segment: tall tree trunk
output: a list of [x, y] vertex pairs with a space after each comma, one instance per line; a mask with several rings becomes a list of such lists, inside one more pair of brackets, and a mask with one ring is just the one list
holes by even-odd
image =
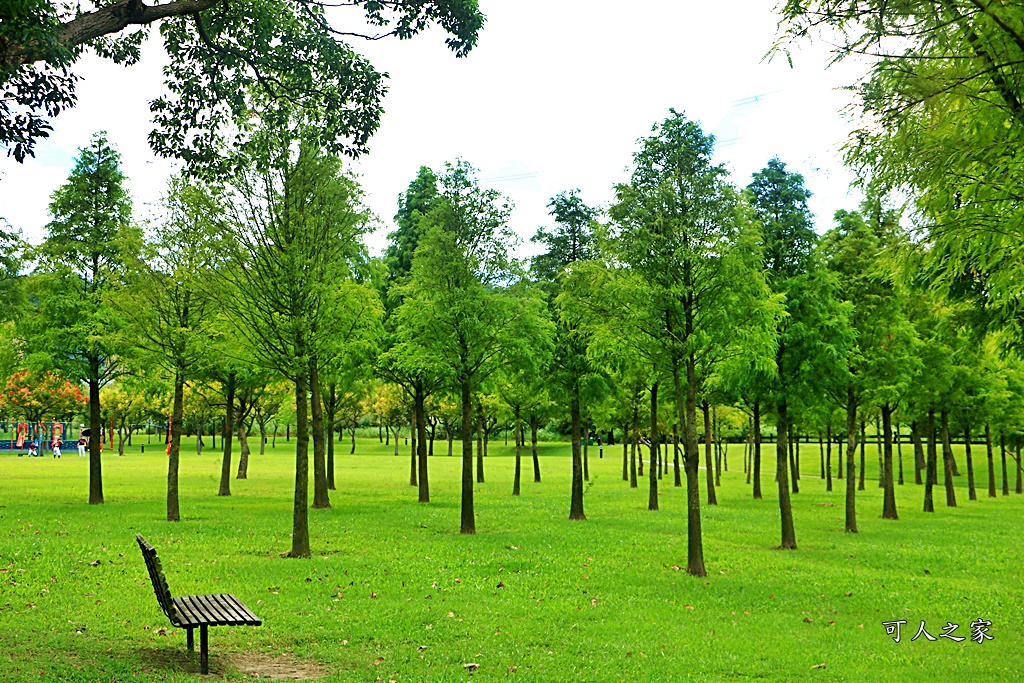
[[175, 522], [180, 520], [178, 481], [181, 439], [181, 425], [183, 413], [183, 398], [184, 376], [183, 369], [179, 367], [175, 371], [172, 413], [171, 436], [171, 445], [168, 462], [167, 493], [167, 521]]
[[531, 444], [534, 475], [534, 483], [541, 483], [541, 475], [537, 447], [537, 443], [539, 423], [539, 419], [536, 415], [531, 415]]
[[707, 400], [702, 400], [701, 407], [704, 424], [705, 456], [706, 481], [708, 492], [708, 505], [717, 505], [717, 499], [714, 482], [714, 476], [712, 458], [712, 454], [710, 414], [710, 408]]
[[569, 520], [585, 520], [583, 494], [583, 466], [581, 448], [581, 416], [579, 390], [578, 383], [574, 382], [570, 399], [572, 454], [571, 500]]
[[627, 435], [629, 434], [629, 427], [627, 425], [623, 427], [623, 438], [622, 442], [623, 450], [622, 473], [622, 480], [628, 482], [629, 480], [629, 439]]
[[831, 466], [832, 440], [831, 425], [829, 424], [826, 428], [826, 439], [825, 462], [826, 484], [826, 490], [830, 492], [833, 490], [833, 483]]
[[895, 501], [894, 480], [893, 472], [892, 431], [891, 418], [892, 410], [889, 404], [883, 404], [881, 408], [882, 414], [882, 428], [884, 441], [883, 458], [883, 483], [884, 489], [883, 512], [882, 516], [886, 519], [898, 519]]
[[820, 479], [825, 479], [825, 454], [824, 441], [821, 433], [819, 430], [818, 435], [819, 450], [820, 460]]
[[753, 449], [753, 495], [754, 499], [762, 499], [761, 482], [761, 441], [760, 402], [756, 400], [753, 404], [753, 436], [754, 440]]
[[1009, 480], [1008, 475], [1005, 442], [1005, 436], [1001, 431], [1000, 436], [1000, 448], [1002, 471], [1002, 493], [1005, 497], [1009, 495]]
[[915, 421], [911, 423], [911, 437], [914, 447], [914, 452], [915, 484], [919, 485], [922, 484], [922, 477], [921, 472], [926, 469], [926, 463], [920, 433], [918, 422]]
[[789, 462], [791, 477], [792, 494], [799, 493], [798, 474], [798, 468], [796, 463], [795, 450], [795, 442], [798, 442], [798, 437], [795, 437], [795, 431], [791, 428], [786, 436], [788, 442]]
[[447, 437], [448, 447], [448, 457], [451, 457], [453, 454], [453, 443], [454, 431], [450, 425], [446, 433]]
[[943, 456], [945, 468], [945, 486], [947, 505], [949, 507], [956, 507], [956, 502], [955, 491], [953, 483], [953, 457], [950, 440], [948, 421], [948, 411], [944, 409], [940, 411], [941, 423], [941, 432]]
[[855, 498], [856, 494], [856, 474], [855, 467], [857, 447], [857, 401], [855, 391], [852, 386], [847, 386], [846, 413], [847, 441], [846, 464], [845, 529], [849, 533], [857, 533]]
[[968, 474], [969, 500], [976, 501], [977, 497], [975, 485], [974, 471], [972, 458], [971, 443], [971, 435], [970, 426], [966, 427], [964, 436], [965, 440], [965, 449]]
[[1015, 440], [1017, 457], [1016, 458], [1016, 470], [1015, 493], [1020, 494], [1024, 493], [1024, 465], [1021, 458], [1020, 437], [1016, 435]]
[[902, 455], [899, 420], [896, 422], [895, 429], [895, 437], [897, 450], [898, 468], [898, 485], [904, 485], [904, 475]]
[[651, 411], [650, 456], [649, 477], [649, 500], [648, 509], [652, 511], [658, 510], [657, 457], [657, 443], [658, 439], [657, 422], [657, 398], [658, 382], [653, 383], [650, 391]]
[[788, 405], [784, 398], [777, 403], [778, 434], [777, 439], [777, 474], [781, 523], [781, 541], [780, 548], [785, 549], [797, 549], [790, 497], [788, 477], [788, 464], [787, 459], [789, 426], [788, 421]]
[[861, 419], [860, 426], [860, 468], [858, 486], [858, 490], [865, 490], [865, 476], [866, 464], [865, 460], [866, 436], [865, 421]]
[[415, 411], [417, 418], [417, 433], [418, 485], [418, 503], [430, 503], [428, 474], [426, 425], [425, 404], [426, 395], [422, 384], [418, 383], [416, 387], [415, 402]]
[[410, 486], [418, 486], [417, 471], [417, 438], [419, 417], [415, 404], [416, 399], [414, 389], [414, 406], [410, 418], [410, 435], [411, 439], [410, 450], [410, 471], [409, 480]]
[[523, 437], [521, 419], [521, 411], [520, 406], [516, 405], [515, 410], [515, 468], [513, 488], [512, 496], [519, 496], [521, 492], [521, 454]]
[[244, 413], [239, 412], [236, 420], [237, 432], [240, 448], [240, 455], [239, 464], [236, 476], [237, 479], [247, 479], [247, 469], [250, 450], [248, 443]]
[[682, 487], [682, 477], [680, 457], [680, 437], [678, 431], [678, 423], [673, 426], [673, 440], [674, 446], [673, 453], [674, 475], [674, 486], [678, 487]]
[[309, 368], [310, 410], [313, 443], [314, 487], [314, 508], [330, 508], [329, 492], [327, 487], [326, 464], [326, 446], [325, 441], [334, 435], [325, 435], [319, 377], [318, 358], [310, 358]]
[[89, 449], [89, 504], [104, 504], [102, 479], [101, 452], [102, 430], [100, 396], [100, 362], [98, 358], [89, 359], [90, 375], [88, 382], [89, 388], [89, 408], [90, 426]]
[[335, 382], [330, 382], [328, 386], [328, 397], [326, 414], [327, 432], [330, 436], [327, 442], [327, 481], [329, 490], [336, 490], [335, 480], [334, 443], [334, 432], [337, 426], [337, 412], [338, 408], [337, 385]]
[[884, 488], [885, 484], [884, 458], [883, 451], [883, 446], [882, 429], [877, 418], [875, 423], [876, 431], [876, 440], [878, 460], [878, 488]]
[[584, 481], [590, 481], [589, 472], [588, 450], [589, 440], [589, 419], [583, 423], [583, 429], [582, 436], [583, 440], [582, 447]]
[[483, 444], [484, 440], [485, 420], [482, 405], [478, 409], [477, 438], [477, 483], [484, 483], [484, 468], [483, 464], [484, 450]]
[[460, 534], [475, 534], [474, 492], [473, 485], [473, 409], [469, 380], [465, 378], [460, 381], [462, 419], [461, 428], [462, 452], [462, 489]]
[[265, 448], [267, 441], [266, 423], [264, 423], [259, 425], [260, 431], [260, 454], [261, 456], [265, 455]]
[[[639, 431], [638, 426], [639, 412], [638, 408], [634, 407], [632, 428], [630, 440], [630, 488], [638, 488], [637, 469], [637, 452], [639, 448]], [[642, 464], [642, 452], [640, 458]]]
[[234, 408], [236, 384], [236, 373], [232, 371], [228, 373], [226, 384], [226, 405], [224, 423], [224, 428], [222, 432], [223, 454], [221, 478], [218, 496], [231, 496], [230, 486], [232, 443], [233, 428], [235, 423]]
[[309, 390], [307, 372], [299, 372], [295, 380], [296, 450], [295, 485], [293, 504], [293, 519], [292, 548], [288, 557], [297, 558], [311, 558], [308, 522], [308, 490], [309, 468], [308, 450], [309, 440], [308, 400]]
[[712, 425], [713, 445], [715, 452], [715, 486], [720, 488], [721, 484], [722, 461], [723, 457], [721, 446], [721, 441], [716, 407], [712, 406]]
[[987, 455], [988, 473], [988, 496], [993, 498], [997, 497], [994, 463], [993, 447], [990, 428], [989, 424], [985, 424], [985, 435]]
[[[686, 358], [686, 390], [684, 402], [677, 368], [673, 367], [678, 416], [684, 430], [684, 458], [687, 486], [687, 573], [694, 576], [707, 576], [703, 555], [702, 526], [700, 507], [699, 453], [696, 428], [697, 402], [696, 398], [697, 388], [696, 363], [694, 355], [691, 351]], [[692, 320], [688, 311], [686, 327], [687, 337], [693, 334]], [[709, 480], [712, 494], [714, 493], [713, 480]], [[707, 427], [706, 401], [705, 404], [705, 427]], [[685, 412], [679, 408], [685, 405]]]
[[934, 409], [929, 409], [926, 425], [927, 436], [928, 440], [927, 445], [927, 458], [925, 478], [924, 512], [934, 512], [933, 492], [933, 488], [937, 480], [937, 455], [936, 440], [934, 418]]

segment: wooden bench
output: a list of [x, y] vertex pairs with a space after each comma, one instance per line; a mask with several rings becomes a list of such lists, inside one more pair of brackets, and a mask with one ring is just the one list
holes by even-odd
[[232, 594], [215, 594], [172, 597], [155, 548], [141, 536], [137, 534], [136, 538], [142, 552], [158, 602], [173, 626], [186, 629], [188, 650], [194, 652], [193, 630], [198, 627], [200, 632], [201, 674], [208, 674], [208, 626], [260, 626], [262, 622], [250, 609]]

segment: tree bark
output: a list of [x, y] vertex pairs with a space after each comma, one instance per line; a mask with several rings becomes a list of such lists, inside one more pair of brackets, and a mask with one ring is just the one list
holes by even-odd
[[897, 450], [898, 470], [898, 485], [904, 485], [904, 475], [901, 444], [899, 420], [896, 422], [895, 429], [895, 438]]
[[475, 534], [474, 492], [473, 487], [473, 417], [471, 392], [468, 379], [463, 378], [460, 383], [462, 420], [461, 429], [462, 451], [462, 489], [460, 534]]
[[570, 520], [585, 520], [583, 494], [583, 483], [584, 475], [580, 439], [581, 441], [581, 416], [579, 391], [578, 384], [574, 382], [570, 402], [572, 451], [572, 472], [571, 489]]
[[181, 435], [181, 426], [183, 411], [183, 399], [184, 377], [183, 369], [179, 367], [175, 371], [172, 413], [171, 438], [171, 446], [168, 461], [167, 496], [167, 521], [175, 522], [180, 520], [179, 499], [179, 470]]
[[934, 418], [934, 410], [930, 409], [928, 415], [926, 426], [928, 440], [927, 445], [927, 458], [925, 480], [924, 512], [934, 512], [933, 492], [933, 488], [937, 480], [937, 455], [936, 440]]
[[418, 503], [430, 503], [428, 472], [425, 404], [426, 394], [422, 384], [417, 382], [415, 398], [415, 411], [417, 418], [417, 440], [418, 480]]
[[993, 498], [997, 497], [996, 488], [993, 447], [990, 427], [987, 423], [985, 426], [985, 435], [987, 455], [988, 473], [988, 496]]
[[520, 496], [521, 480], [521, 460], [522, 438], [523, 438], [521, 420], [521, 410], [518, 404], [515, 408], [515, 470], [512, 496]]
[[583, 467], [584, 481], [590, 481], [589, 472], [588, 447], [589, 445], [589, 419], [583, 423], [582, 442]]
[[866, 437], [865, 421], [861, 419], [860, 426], [860, 468], [858, 486], [858, 490], [865, 490], [865, 476], [866, 464], [865, 459]]
[[649, 477], [649, 500], [648, 509], [652, 511], [658, 510], [657, 455], [657, 443], [658, 439], [657, 420], [657, 400], [658, 382], [653, 383], [650, 391], [651, 411], [650, 456]]
[[785, 435], [788, 443], [789, 460], [789, 464], [791, 476], [791, 481], [792, 493], [799, 493], [798, 474], [798, 468], [796, 463], [795, 450], [795, 443], [798, 439], [794, 434], [792, 429]]
[[971, 435], [970, 426], [966, 427], [964, 436], [965, 440], [965, 450], [968, 476], [969, 500], [977, 501], [971, 446]]
[[708, 492], [708, 505], [717, 505], [717, 498], [715, 489], [712, 456], [712, 446], [710, 418], [710, 409], [707, 400], [701, 401], [701, 407], [704, 424], [705, 454], [706, 481]]
[[482, 404], [478, 409], [477, 442], [477, 483], [484, 483], [484, 467], [483, 463], [484, 451], [483, 440], [484, 442], [485, 420]]
[[1005, 442], [1005, 436], [1000, 432], [1000, 448], [1002, 472], [1002, 493], [1005, 497], [1009, 495], [1009, 480], [1008, 475]]
[[826, 490], [830, 493], [833, 489], [833, 483], [831, 466], [832, 440], [831, 425], [829, 424], [826, 428], [825, 470], [826, 476]]
[[915, 478], [915, 484], [919, 485], [922, 484], [922, 478], [921, 471], [926, 469], [926, 463], [919, 428], [918, 422], [915, 421], [911, 423], [911, 437], [914, 446]]
[[[638, 488], [637, 469], [637, 453], [639, 446], [639, 435], [638, 422], [639, 410], [634, 407], [632, 429], [630, 439], [630, 488]], [[642, 463], [642, 452], [640, 458]]]
[[856, 479], [855, 462], [857, 447], [857, 401], [855, 391], [850, 385], [847, 389], [846, 412], [847, 442], [846, 465], [845, 529], [849, 533], [857, 533], [855, 498], [856, 494]]
[[327, 485], [326, 466], [326, 449], [325, 438], [332, 435], [325, 435], [319, 379], [318, 359], [311, 357], [309, 365], [309, 382], [313, 446], [314, 484], [314, 497], [313, 508], [324, 509], [331, 507]]
[[102, 434], [100, 395], [100, 362], [98, 358], [93, 358], [88, 361], [90, 366], [89, 389], [89, 406], [90, 426], [89, 449], [89, 504], [103, 504], [104, 500], [102, 480], [101, 452]]
[[237, 417], [236, 421], [238, 438], [240, 447], [240, 455], [239, 464], [236, 476], [237, 479], [247, 479], [247, 469], [250, 450], [248, 443], [246, 426], [244, 414], [240, 412]]
[[334, 431], [337, 426], [337, 410], [338, 406], [337, 395], [337, 386], [335, 382], [331, 382], [328, 386], [327, 401], [328, 408], [325, 412], [326, 418], [326, 426], [327, 432], [330, 436], [327, 441], [327, 482], [329, 490], [336, 490], [335, 479], [335, 467], [334, 454], [335, 450], [334, 437]]
[[537, 439], [539, 423], [539, 419], [535, 415], [531, 415], [531, 444], [533, 464], [534, 474], [534, 483], [541, 483], [541, 474], [539, 465], [539, 461], [537, 449]]
[[627, 435], [629, 434], [629, 427], [627, 425], [623, 427], [623, 438], [622, 442], [623, 450], [622, 473], [622, 480], [628, 482], [629, 480], [629, 439]]
[[779, 494], [779, 501], [781, 524], [781, 541], [780, 548], [785, 549], [797, 549], [790, 497], [788, 477], [788, 464], [787, 459], [789, 426], [788, 421], [788, 405], [784, 398], [777, 403], [778, 431], [776, 448], [777, 454], [777, 475]]
[[948, 411], [944, 409], [940, 411], [941, 425], [941, 434], [943, 455], [945, 470], [945, 486], [947, 507], [956, 507], [956, 502], [955, 491], [953, 483], [953, 456], [950, 441], [948, 418]]
[[883, 519], [898, 519], [895, 501], [893, 466], [892, 439], [892, 427], [891, 422], [892, 408], [887, 404], [883, 404], [881, 408], [882, 416], [882, 428], [884, 441], [883, 456], [883, 485], [884, 489], [883, 512]]
[[[691, 351], [686, 357], [686, 390], [684, 402], [677, 367], [673, 369], [678, 417], [684, 431], [684, 464], [686, 472], [687, 490], [687, 571], [689, 575], [703, 577], [707, 574], [703, 556], [702, 523], [700, 512], [699, 448], [697, 442], [696, 422], [697, 404], [696, 396], [697, 390], [696, 361], [694, 355]], [[686, 323], [687, 338], [693, 334], [692, 318], [687, 308]], [[714, 493], [713, 479], [709, 479], [712, 493]], [[691, 304], [687, 297], [686, 304], [688, 308]], [[710, 470], [710, 460], [707, 464]]]
[[753, 404], [753, 435], [754, 439], [753, 450], [753, 495], [754, 499], [762, 499], [761, 480], [760, 472], [761, 470], [761, 441], [760, 402], [756, 400]]
[[1016, 452], [1016, 470], [1015, 493], [1020, 494], [1024, 493], [1024, 462], [1022, 464], [1020, 444], [1020, 436], [1015, 436]]
[[410, 450], [410, 469], [409, 482], [410, 486], [418, 486], [417, 471], [417, 439], [419, 418], [417, 409], [415, 406], [416, 398], [414, 389], [414, 405], [413, 410], [410, 416], [410, 435], [411, 439]]
[[235, 423], [234, 410], [236, 383], [236, 373], [232, 371], [228, 373], [226, 384], [226, 405], [224, 423], [224, 428], [222, 432], [223, 456], [221, 478], [218, 496], [230, 496], [231, 459], [233, 427]]
[[311, 558], [308, 523], [308, 489], [309, 467], [308, 457], [309, 429], [307, 409], [309, 391], [307, 374], [302, 370], [295, 379], [296, 451], [295, 486], [293, 504], [293, 519], [292, 548], [288, 557], [297, 558]]

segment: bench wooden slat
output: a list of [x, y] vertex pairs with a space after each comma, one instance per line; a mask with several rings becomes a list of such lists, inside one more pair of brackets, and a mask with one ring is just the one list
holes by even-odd
[[235, 596], [232, 594], [227, 594], [227, 598], [233, 601], [236, 608], [243, 615], [247, 621], [253, 625], [261, 625], [262, 623], [260, 619], [243, 603]]
[[233, 625], [236, 620], [227, 610], [223, 609], [214, 595], [200, 595], [195, 597], [217, 621], [220, 625]]
[[246, 616], [239, 610], [227, 594], [218, 594], [209, 597], [215, 600], [222, 612], [228, 616], [235, 624], [242, 625], [246, 624], [248, 620]]
[[195, 614], [202, 620], [201, 623], [214, 624], [216, 623], [216, 619], [196, 600], [196, 596], [183, 596], [181, 599], [187, 604], [193, 612]]

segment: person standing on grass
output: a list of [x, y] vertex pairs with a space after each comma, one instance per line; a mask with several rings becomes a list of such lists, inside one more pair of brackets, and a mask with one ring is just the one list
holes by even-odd
[[86, 447], [87, 443], [84, 436], [79, 439], [77, 443], [78, 455], [80, 457], [85, 457]]
[[61, 458], [61, 443], [57, 440], [53, 445], [53, 456], [56, 460]]
[[38, 454], [37, 447], [34, 440], [30, 442], [28, 454], [29, 457], [36, 457]]

